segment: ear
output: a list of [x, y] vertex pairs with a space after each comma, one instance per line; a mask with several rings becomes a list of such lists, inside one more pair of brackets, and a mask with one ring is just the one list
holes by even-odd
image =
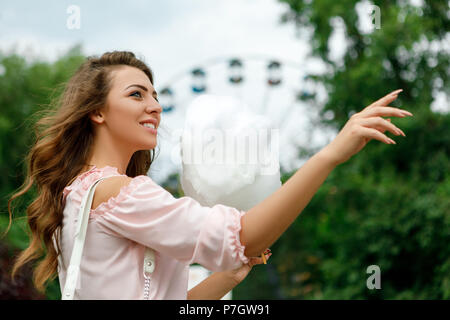
[[89, 117], [95, 124], [99, 124], [103, 123], [104, 119], [103, 111], [97, 110], [93, 112], [92, 112]]

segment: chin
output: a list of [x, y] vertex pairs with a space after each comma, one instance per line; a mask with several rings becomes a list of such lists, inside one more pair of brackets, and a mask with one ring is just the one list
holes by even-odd
[[151, 144], [142, 146], [138, 149], [140, 150], [151, 150], [156, 148], [156, 142], [155, 144]]

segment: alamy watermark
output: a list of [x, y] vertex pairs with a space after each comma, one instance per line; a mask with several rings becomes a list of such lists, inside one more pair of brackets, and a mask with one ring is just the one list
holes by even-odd
[[69, 14], [66, 21], [66, 26], [69, 30], [76, 29], [80, 29], [81, 27], [81, 10], [79, 6], [77, 5], [71, 5], [67, 7], [66, 13]]
[[373, 28], [374, 26], [375, 28], [376, 29], [381, 29], [381, 10], [379, 6], [375, 5], [371, 5], [370, 7], [370, 11], [369, 12]]
[[371, 274], [368, 278], [366, 282], [367, 288], [371, 290], [376, 289], [381, 289], [381, 271], [379, 266], [377, 265], [371, 265], [367, 267], [366, 272], [367, 274]]
[[179, 131], [181, 138], [181, 156], [183, 164], [206, 165], [241, 165], [258, 166], [260, 170], [260, 175], [269, 175], [276, 174], [279, 170], [279, 129], [260, 129], [248, 128], [238, 132], [231, 130], [224, 130], [213, 128], [201, 130], [183, 130]]
[[373, 32], [376, 29], [381, 29], [381, 10], [379, 6], [371, 4], [368, 0], [364, 0], [359, 2], [355, 5], [355, 9], [358, 15], [358, 28], [361, 33], [365, 34]]

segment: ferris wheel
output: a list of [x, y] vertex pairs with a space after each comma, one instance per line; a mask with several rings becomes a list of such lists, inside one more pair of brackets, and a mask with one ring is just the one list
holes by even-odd
[[[278, 129], [280, 134], [280, 143], [283, 147], [283, 152], [290, 150], [292, 159], [299, 159], [299, 149], [311, 150], [316, 145], [324, 145], [323, 141], [314, 142], [315, 138], [321, 135], [316, 132], [324, 129], [320, 122], [319, 109], [311, 102], [317, 93], [316, 83], [307, 75], [308, 71], [307, 65], [263, 55], [246, 55], [237, 57], [225, 56], [208, 59], [176, 74], [167, 81], [157, 88], [160, 103], [163, 109], [161, 125], [162, 138], [174, 142], [178, 138], [170, 136], [173, 130], [183, 125], [187, 107], [193, 99], [202, 94], [211, 94], [232, 96], [239, 99], [249, 106], [252, 112], [267, 116], [273, 123], [273, 127]], [[286, 164], [290, 160], [279, 157], [281, 170], [288, 171], [293, 169]]]

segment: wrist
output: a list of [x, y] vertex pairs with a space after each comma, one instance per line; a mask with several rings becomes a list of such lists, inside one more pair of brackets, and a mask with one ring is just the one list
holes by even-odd
[[330, 149], [330, 145], [327, 145], [317, 153], [316, 152], [316, 156], [326, 163], [327, 163], [331, 166], [334, 167], [338, 166], [341, 162], [340, 161], [333, 151]]
[[243, 279], [240, 278], [236, 270], [228, 270], [230, 271], [225, 271], [223, 272], [225, 277], [228, 279], [226, 280], [234, 286], [232, 287], [236, 286], [241, 283]]

